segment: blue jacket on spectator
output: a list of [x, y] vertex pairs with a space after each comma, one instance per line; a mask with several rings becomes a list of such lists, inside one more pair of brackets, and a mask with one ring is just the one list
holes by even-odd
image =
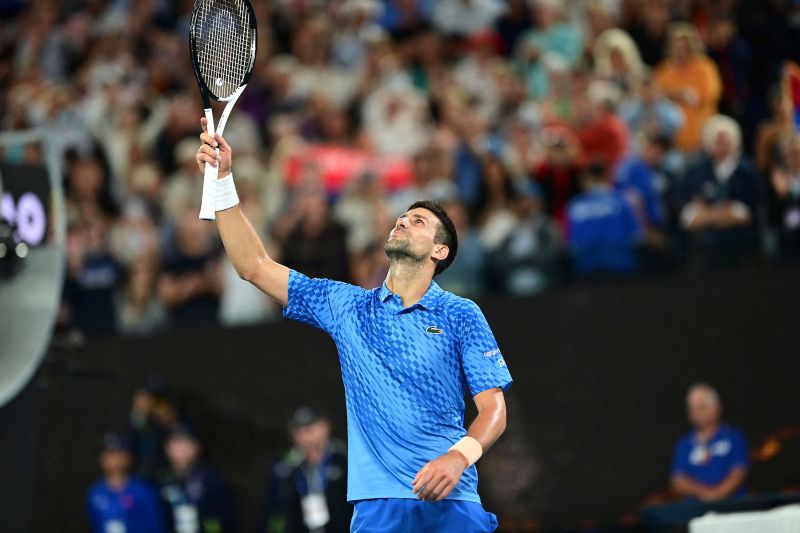
[[112, 489], [103, 479], [90, 488], [87, 498], [92, 531], [96, 533], [107, 533], [116, 531], [128, 533], [162, 533], [164, 524], [158, 497], [151, 487], [133, 476], [121, 490]]
[[635, 272], [638, 266], [635, 249], [642, 236], [642, 227], [633, 209], [627, 202], [621, 192], [601, 185], [578, 195], [569, 202], [567, 209], [567, 224], [570, 248], [573, 256], [573, 265], [578, 274], [584, 275], [600, 272], [627, 274]]
[[652, 169], [640, 158], [632, 158], [625, 161], [619, 166], [616, 185], [622, 192], [633, 191], [641, 198], [648, 223], [653, 226], [662, 227], [665, 222], [665, 213], [660, 193], [656, 186], [655, 175]]

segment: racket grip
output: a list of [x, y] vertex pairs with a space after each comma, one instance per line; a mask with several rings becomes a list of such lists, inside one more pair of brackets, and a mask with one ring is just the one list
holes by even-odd
[[199, 218], [205, 220], [215, 220], [215, 204], [218, 168], [206, 162], [203, 181], [203, 188]]
[[[210, 164], [206, 163], [204, 171], [203, 186], [199, 218], [205, 220], [215, 220], [215, 203], [218, 168]], [[213, 115], [211, 109], [205, 109], [205, 116], [207, 120], [207, 131], [213, 137], [215, 134], [215, 129]]]

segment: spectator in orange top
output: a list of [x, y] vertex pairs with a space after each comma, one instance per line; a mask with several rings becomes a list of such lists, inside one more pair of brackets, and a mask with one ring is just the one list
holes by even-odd
[[717, 68], [704, 53], [703, 46], [695, 28], [688, 23], [673, 23], [670, 27], [667, 48], [667, 58], [658, 67], [655, 74], [656, 81], [666, 95], [680, 106], [685, 116], [683, 128], [677, 134], [676, 143], [679, 148], [688, 152], [697, 151], [701, 146], [701, 134], [703, 125], [707, 119], [716, 113], [721, 93], [721, 82]]

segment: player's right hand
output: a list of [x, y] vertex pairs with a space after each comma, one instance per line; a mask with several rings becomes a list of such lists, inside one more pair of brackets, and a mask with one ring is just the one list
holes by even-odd
[[[223, 137], [218, 134], [213, 137], [208, 133], [206, 118], [201, 118], [201, 125], [204, 132], [199, 136], [202, 143], [196, 155], [196, 161], [201, 172], [205, 172], [205, 165], [210, 164], [219, 167], [218, 175], [218, 179], [222, 179], [230, 174], [232, 162], [232, 150]], [[215, 151], [218, 147], [219, 152]]]

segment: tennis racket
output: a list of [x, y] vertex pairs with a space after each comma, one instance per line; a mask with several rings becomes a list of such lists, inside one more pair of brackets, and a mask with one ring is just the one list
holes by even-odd
[[[195, 0], [190, 27], [190, 53], [194, 71], [203, 100], [204, 109], [209, 134], [213, 136], [217, 133], [222, 135], [229, 116], [237, 100], [245, 89], [253, 68], [256, 55], [257, 27], [254, 11], [249, 0]], [[215, 220], [215, 198], [218, 167], [206, 164], [204, 173], [203, 190], [199, 218], [207, 220]], [[212, 99], [226, 104], [215, 130], [211, 103]]]

